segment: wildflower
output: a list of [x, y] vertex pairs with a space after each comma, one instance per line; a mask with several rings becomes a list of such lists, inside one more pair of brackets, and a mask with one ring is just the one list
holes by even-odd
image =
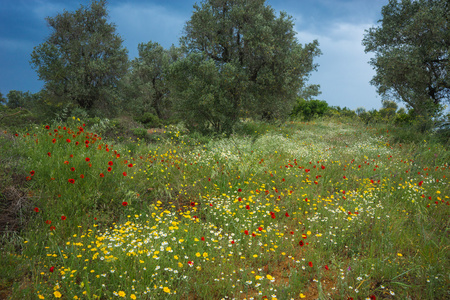
[[62, 215], [64, 216], [61, 216], [61, 220], [64, 220], [62, 221], [66, 220], [66, 216]]
[[34, 176], [35, 172], [34, 170], [33, 170], [29, 172], [31, 176]]
[[89, 156], [88, 158], [87, 156], [85, 159], [86, 162], [89, 162], [90, 160]]
[[329, 270], [329, 267], [326, 265], [323, 267], [327, 270]]
[[129, 166], [127, 167], [133, 167], [133, 164], [131, 163], [127, 165]]
[[46, 124], [45, 129], [49, 130], [47, 129], [50, 129], [50, 127], [51, 126], [47, 125]]
[[170, 293], [170, 289], [168, 287], [164, 287], [163, 290], [165, 293]]
[[47, 224], [51, 224], [51, 221], [50, 220], [46, 220], [45, 223]]
[[53, 293], [55, 298], [61, 298], [62, 294], [58, 291], [56, 291]]
[[107, 171], [110, 172], [112, 171], [112, 168], [110, 167], [108, 167]]
[[49, 152], [46, 154], [50, 157], [51, 157], [51, 153]]
[[82, 174], [80, 174], [80, 178], [82, 178], [83, 180], [84, 176], [83, 174]]
[[239, 187], [238, 192], [242, 192], [242, 189], [240, 188]]
[[130, 298], [134, 300], [137, 299], [135, 294], [131, 294], [130, 297]]
[[124, 291], [119, 291], [118, 293], [119, 297], [125, 297], [126, 295]]
[[127, 172], [123, 172], [123, 176], [127, 176]]
[[54, 139], [53, 138], [52, 143], [56, 143], [56, 139]]
[[54, 271], [54, 266], [52, 266], [51, 268], [50, 266], [49, 272], [53, 273]]
[[127, 206], [128, 204], [129, 203], [125, 201], [123, 202], [122, 203], [123, 206]]
[[311, 267], [313, 267], [313, 263], [311, 261], [307, 264]]
[[104, 177], [104, 174], [102, 173], [101, 172], [99, 176], [102, 178]]
[[68, 182], [72, 184], [76, 183], [75, 182], [75, 180], [73, 179], [68, 179]]
[[108, 164], [109, 166], [113, 166], [113, 162], [111, 161], [109, 161]]
[[72, 141], [70, 139], [66, 139], [66, 142], [69, 143]]
[[300, 247], [303, 247], [304, 245], [304, 243], [302, 239], [299, 243]]
[[37, 207], [35, 207], [34, 210], [35, 212], [39, 212], [39, 208]]
[[285, 214], [286, 217], [289, 217], [289, 215], [287, 211]]

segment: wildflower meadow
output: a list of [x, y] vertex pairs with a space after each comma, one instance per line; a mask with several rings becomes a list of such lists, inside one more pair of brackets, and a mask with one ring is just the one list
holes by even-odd
[[4, 242], [0, 269], [2, 286], [11, 286], [5, 297], [13, 299], [380, 299], [449, 299], [449, 237], [450, 155], [443, 146], [426, 140], [413, 144], [392, 143], [390, 129], [382, 126], [370, 127], [354, 122], [345, 123], [338, 120], [297, 121], [276, 125], [247, 121], [232, 135], [200, 140], [180, 126], [167, 126], [158, 138], [153, 140], [104, 138], [84, 121], [73, 117], [65, 122], [34, 126], [17, 132], [3, 131], [0, 137], [3, 154], [2, 165], [20, 170], [25, 182], [27, 205], [23, 205], [23, 217], [28, 220], [24, 232]]

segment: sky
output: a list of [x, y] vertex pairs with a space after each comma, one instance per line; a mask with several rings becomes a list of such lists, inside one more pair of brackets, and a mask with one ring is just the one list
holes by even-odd
[[[381, 108], [381, 97], [377, 95], [376, 90], [369, 82], [376, 73], [368, 63], [373, 53], [366, 54], [361, 43], [365, 30], [378, 25], [377, 21], [381, 19], [381, 9], [389, 0], [266, 0], [266, 4], [271, 6], [278, 14], [281, 10], [293, 17], [297, 40], [303, 44], [309, 43], [316, 39], [323, 54], [313, 61], [319, 64], [318, 70], [312, 73], [308, 83], [321, 85], [321, 94], [316, 99], [324, 100], [331, 106], [347, 107], [351, 109], [363, 107], [368, 110]], [[48, 16], [55, 16], [60, 12], [77, 10], [81, 5], [88, 6], [91, 0], [0, 0], [0, 92], [5, 96], [11, 90], [38, 92], [44, 85], [29, 62], [32, 49], [43, 42], [52, 32], [45, 19]], [[138, 55], [137, 49], [138, 43], [157, 42], [167, 49], [173, 44], [177, 46], [185, 24], [191, 17], [194, 4], [202, 0], [108, 0], [109, 22], [116, 24], [116, 31], [124, 40], [124, 47], [128, 49], [129, 58], [132, 59]]]

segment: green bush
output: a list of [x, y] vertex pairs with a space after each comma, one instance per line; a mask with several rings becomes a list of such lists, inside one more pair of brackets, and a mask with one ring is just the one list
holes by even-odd
[[135, 136], [141, 139], [145, 139], [148, 135], [147, 130], [144, 128], [135, 128], [131, 130], [134, 136]]
[[147, 112], [140, 116], [134, 117], [134, 120], [143, 124], [147, 128], [156, 128], [161, 126], [161, 121], [157, 116], [152, 113], [148, 112]]
[[296, 104], [291, 112], [291, 116], [294, 117], [302, 118], [306, 120], [310, 120], [316, 117], [322, 116], [326, 113], [329, 108], [327, 103], [322, 100], [306, 100], [302, 98], [298, 98]]

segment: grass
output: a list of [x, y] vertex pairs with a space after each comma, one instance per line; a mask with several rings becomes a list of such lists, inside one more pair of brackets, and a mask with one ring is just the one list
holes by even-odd
[[[414, 144], [393, 144], [388, 127], [373, 128], [336, 121], [292, 122], [277, 126], [249, 121], [240, 125], [236, 133], [228, 138], [217, 137], [208, 139], [187, 133], [173, 125], [151, 142], [137, 139], [103, 139], [78, 120], [71, 119], [65, 124], [51, 124], [17, 132], [3, 132], [0, 142], [5, 154], [1, 164], [26, 179], [20, 186], [2, 177], [2, 191], [12, 187], [25, 193], [26, 204], [20, 209], [22, 231], [11, 236], [4, 235], [1, 264], [9, 272], [0, 272], [2, 293], [12, 299], [233, 299], [445, 299], [449, 297], [448, 217], [449, 213], [449, 153], [441, 145], [425, 141]], [[15, 201], [4, 196], [2, 202], [11, 204]]]

